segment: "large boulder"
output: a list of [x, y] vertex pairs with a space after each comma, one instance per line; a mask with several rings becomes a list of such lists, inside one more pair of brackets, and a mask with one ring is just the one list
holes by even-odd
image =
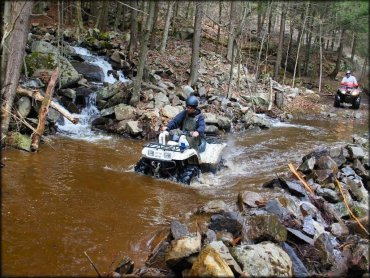
[[133, 119], [135, 116], [135, 108], [131, 106], [123, 104], [120, 104], [114, 107], [114, 111], [116, 119], [120, 121], [122, 120], [129, 119]]
[[221, 256], [212, 246], [209, 245], [202, 249], [202, 250], [197, 258], [193, 264], [189, 274], [190, 277], [235, 277], [232, 271], [225, 261], [223, 260]]
[[103, 70], [98, 66], [90, 63], [88, 62], [71, 62], [72, 66], [76, 69], [78, 73], [83, 75], [88, 81], [99, 82], [103, 82], [105, 77]]
[[22, 134], [18, 132], [9, 132], [7, 135], [6, 140], [6, 144], [15, 148], [27, 151], [30, 151], [31, 139], [30, 137]]
[[264, 242], [254, 245], [243, 245], [235, 247], [230, 248], [231, 254], [242, 267], [245, 274], [246, 272], [249, 276], [264, 277], [275, 277], [292, 276], [292, 262], [289, 256], [282, 248], [277, 245], [270, 242]]
[[180, 106], [176, 106], [166, 105], [165, 106], [161, 108], [161, 112], [162, 116], [166, 117], [170, 119], [174, 118], [177, 114], [181, 112], [184, 109]]

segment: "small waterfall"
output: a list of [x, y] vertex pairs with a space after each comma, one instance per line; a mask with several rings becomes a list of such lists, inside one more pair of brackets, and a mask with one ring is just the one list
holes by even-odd
[[[86, 102], [87, 104], [85, 108], [83, 108], [80, 114], [73, 114], [74, 118], [79, 118], [79, 123], [75, 125], [67, 120], [65, 118], [63, 123], [58, 123], [56, 124], [58, 131], [58, 133], [69, 137], [75, 139], [80, 139], [88, 141], [107, 140], [111, 138], [111, 136], [103, 135], [91, 130], [91, 124], [94, 119], [100, 116], [100, 113], [96, 106], [96, 93], [91, 93], [87, 98]], [[107, 74], [108, 70], [112, 70], [112, 66], [105, 59], [105, 57], [99, 56], [95, 56], [90, 52], [86, 49], [81, 47], [74, 47], [77, 54], [81, 55], [89, 62], [98, 66], [103, 70], [105, 78], [103, 81], [112, 84], [118, 81], [111, 75]], [[119, 81], [124, 82], [128, 80], [123, 75], [122, 71], [117, 71], [119, 77]]]
[[[111, 84], [116, 82], [117, 80], [111, 75], [108, 76], [108, 70], [112, 70], [112, 68], [111, 64], [107, 61], [106, 61], [105, 57], [93, 55], [90, 51], [85, 48], [79, 47], [72, 47], [75, 49], [76, 53], [82, 56], [89, 62], [92, 64], [99, 66], [103, 71], [105, 77], [104, 82], [111, 83]], [[122, 82], [126, 81], [126, 80], [121, 70], [120, 69], [117, 73], [119, 77], [119, 81], [123, 81]]]

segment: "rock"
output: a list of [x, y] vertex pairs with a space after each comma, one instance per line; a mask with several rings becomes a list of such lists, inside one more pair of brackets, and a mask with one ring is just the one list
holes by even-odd
[[305, 190], [300, 184], [293, 182], [286, 181], [287, 188], [290, 193], [295, 196], [300, 197], [304, 197], [306, 196], [306, 192]]
[[332, 242], [328, 233], [324, 232], [315, 240], [314, 245], [315, 247], [320, 253], [321, 264], [325, 267], [327, 267], [333, 265], [334, 260], [333, 255], [334, 247]]
[[242, 267], [245, 274], [246, 272], [249, 276], [260, 277], [265, 277], [269, 276], [271, 277], [292, 276], [292, 262], [290, 258], [286, 252], [280, 247], [275, 244], [268, 242], [265, 242], [254, 245], [243, 245], [231, 248], [230, 251], [231, 254]]
[[349, 154], [351, 160], [357, 159], [356, 158], [361, 160], [362, 159], [365, 157], [365, 154], [362, 148], [357, 146], [348, 145], [347, 147]]
[[119, 121], [123, 120], [132, 119], [135, 117], [135, 108], [131, 106], [123, 104], [120, 104], [114, 107], [115, 118]]
[[64, 107], [71, 113], [79, 114], [80, 112], [80, 110], [74, 102], [69, 98], [62, 96], [60, 100], [63, 106]]
[[[66, 88], [75, 84], [80, 78], [78, 73], [71, 64], [65, 57], [50, 53], [33, 52], [25, 56], [26, 65], [28, 70], [29, 75], [35, 77], [41, 77], [45, 72], [47, 76], [51, 76], [51, 71], [55, 69], [59, 65], [60, 80], [62, 88]], [[44, 83], [47, 83], [49, 79], [45, 77], [46, 79]]]
[[170, 250], [166, 253], [165, 258], [166, 263], [169, 267], [173, 268], [177, 268], [183, 261], [185, 259], [191, 255], [200, 252], [201, 248], [201, 236], [202, 235], [198, 234], [195, 236], [184, 237], [176, 240], [172, 240]]
[[222, 214], [215, 214], [211, 216], [211, 221], [209, 225], [209, 228], [215, 231], [226, 231], [232, 233], [235, 237], [240, 235], [242, 231], [243, 227], [243, 220], [240, 214], [236, 212], [226, 212]]
[[293, 273], [293, 277], [308, 277], [309, 275], [308, 271], [302, 262], [296, 254], [292, 247], [290, 247], [285, 241], [282, 245], [283, 250], [288, 254], [292, 262]]
[[330, 156], [326, 155], [322, 156], [316, 161], [316, 163], [317, 169], [322, 170], [331, 170], [335, 175], [338, 171], [338, 167], [336, 163]]
[[92, 64], [88, 62], [71, 62], [71, 63], [78, 73], [83, 75], [88, 81], [97, 82], [103, 82], [105, 78], [105, 76], [103, 70], [97, 65]]
[[212, 242], [217, 240], [217, 238], [216, 234], [213, 230], [209, 229], [208, 228], [205, 234], [203, 234], [204, 239], [203, 237], [203, 244], [208, 244]]
[[32, 79], [27, 81], [23, 83], [22, 82], [22, 86], [27, 88], [34, 89], [39, 89], [45, 87], [45, 85], [40, 79], [36, 78], [34, 79]]
[[229, 210], [225, 202], [221, 200], [211, 200], [206, 204], [198, 209], [197, 212], [201, 214], [208, 214], [217, 213], [221, 213], [225, 212]]
[[243, 193], [239, 193], [238, 196], [238, 204], [240, 211], [244, 211], [245, 210], [244, 206], [255, 208], [259, 206], [255, 203], [257, 202], [261, 202], [263, 199], [261, 195], [255, 192], [249, 191], [244, 191]]
[[333, 170], [315, 170], [314, 169], [313, 174], [315, 177], [315, 181], [319, 183], [320, 184], [329, 183], [333, 182], [333, 179], [334, 175], [332, 171]]
[[316, 217], [318, 213], [318, 210], [312, 203], [304, 201], [300, 203], [300, 209], [302, 213], [303, 216], [305, 217], [310, 215], [315, 218]]
[[159, 109], [165, 106], [170, 104], [170, 102], [168, 98], [164, 93], [160, 92], [158, 93], [154, 96], [155, 108], [157, 108]]
[[351, 267], [352, 269], [357, 271], [359, 277], [360, 275], [364, 273], [369, 272], [369, 242], [367, 241], [362, 241], [358, 243], [354, 249], [352, 254], [352, 258], [350, 262], [351, 263]]
[[76, 97], [76, 91], [70, 88], [65, 88], [67, 89], [63, 89], [58, 91], [58, 95], [67, 97], [68, 98], [72, 100], [74, 100]]
[[315, 239], [321, 234], [324, 232], [325, 232], [325, 227], [318, 222], [314, 220], [312, 216], [308, 216], [304, 218], [304, 221], [302, 230], [307, 234]]
[[324, 188], [316, 190], [317, 195], [322, 196], [323, 198], [329, 202], [334, 203], [338, 202], [340, 199], [338, 193], [335, 191], [327, 188]]
[[31, 47], [31, 52], [48, 53], [55, 55], [59, 54], [58, 53], [58, 48], [55, 47], [51, 44], [45, 41], [33, 41]]
[[287, 237], [287, 231], [285, 227], [281, 223], [276, 215], [270, 214], [262, 215], [252, 216], [249, 218], [247, 218], [244, 235], [246, 240], [257, 242], [268, 240], [276, 242], [282, 242], [286, 241]]
[[330, 228], [331, 233], [336, 237], [340, 237], [347, 236], [349, 233], [349, 231], [347, 227], [343, 224], [338, 222], [339, 223], [333, 223]]
[[231, 120], [229, 118], [225, 117], [219, 116], [217, 122], [218, 127], [221, 129], [226, 131], [230, 131], [231, 127]]
[[140, 123], [137, 121], [128, 121], [126, 124], [126, 130], [127, 130], [129, 134], [136, 136], [142, 132], [143, 131], [139, 125]]
[[173, 237], [175, 240], [186, 236], [189, 236], [190, 234], [186, 226], [186, 225], [183, 224], [176, 220], [172, 220], [174, 221], [171, 221], [170, 230], [171, 228], [171, 233]]
[[99, 112], [102, 114], [100, 115], [104, 117], [112, 115], [115, 113], [115, 107], [108, 107], [110, 108], [103, 109]]
[[209, 245], [215, 249], [221, 257], [231, 269], [234, 273], [241, 274], [242, 272], [241, 268], [240, 267], [233, 257], [231, 255], [228, 248], [227, 247], [222, 241], [215, 241], [209, 244]]
[[116, 266], [115, 272], [119, 273], [121, 275], [126, 274], [130, 274], [133, 272], [134, 266], [134, 262], [127, 256], [125, 256], [120, 262], [117, 267]]
[[6, 145], [8, 145], [12, 147], [30, 152], [31, 138], [18, 132], [8, 132], [6, 139], [5, 138]]
[[106, 86], [97, 90], [97, 94], [96, 99], [98, 100], [102, 100], [108, 99], [116, 94], [129, 89], [131, 86], [132, 88], [132, 84], [125, 82], [118, 81], [112, 84], [108, 84], [108, 86]]
[[307, 173], [311, 172], [314, 168], [316, 162], [316, 158], [315, 157], [311, 157], [311, 158], [304, 160], [302, 164], [299, 166], [297, 170], [303, 172], [303, 173]]
[[369, 173], [362, 164], [359, 159], [354, 159], [353, 164], [352, 166], [356, 173], [357, 174], [362, 177], [366, 179], [366, 177], [369, 178]]
[[25, 96], [23, 96], [17, 100], [15, 104], [16, 108], [16, 109], [23, 118], [27, 117], [31, 111], [32, 107], [31, 101], [29, 97]]
[[231, 269], [223, 259], [219, 253], [211, 246], [209, 245], [203, 248], [193, 264], [189, 274], [190, 277], [235, 277]]
[[345, 183], [348, 187], [348, 189], [351, 194], [351, 195], [355, 201], [357, 201], [361, 202], [363, 199], [365, 194], [368, 195], [366, 191], [367, 190], [361, 190], [363, 186], [361, 182], [356, 182], [356, 180], [353, 180], [349, 178], [345, 178], [344, 181]]
[[289, 228], [287, 228], [288, 233], [288, 237], [289, 239], [289, 235], [293, 235], [294, 237], [295, 238], [307, 243], [311, 245], [314, 245], [314, 240], [311, 238], [305, 235], [301, 232], [295, 229]]
[[207, 134], [213, 134], [217, 135], [219, 132], [219, 130], [217, 126], [213, 125], [206, 125], [205, 132]]
[[345, 166], [347, 167], [343, 167], [341, 170], [342, 175], [347, 177], [351, 176], [355, 176], [356, 173], [355, 172], [350, 166]]
[[210, 125], [216, 125], [218, 124], [218, 120], [216, 115], [212, 113], [206, 113], [208, 112], [204, 113], [203, 114], [205, 119], [205, 123]]
[[170, 119], [172, 119], [179, 113], [184, 109], [180, 106], [165, 105], [165, 106], [161, 108], [161, 112], [162, 116], [166, 117]]

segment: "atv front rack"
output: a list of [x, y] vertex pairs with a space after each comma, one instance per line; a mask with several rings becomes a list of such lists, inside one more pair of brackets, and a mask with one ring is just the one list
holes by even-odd
[[148, 143], [145, 147], [159, 149], [161, 149], [165, 151], [181, 152], [184, 151], [180, 149], [180, 146], [176, 145], [165, 145], [153, 142], [152, 143]]

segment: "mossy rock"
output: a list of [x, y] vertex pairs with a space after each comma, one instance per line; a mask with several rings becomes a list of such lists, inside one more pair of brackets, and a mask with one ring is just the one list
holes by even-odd
[[18, 132], [9, 132], [6, 139], [6, 145], [8, 145], [12, 147], [30, 152], [31, 138]]
[[[26, 65], [28, 73], [31, 77], [37, 70], [51, 70], [55, 69], [58, 65], [58, 56], [52, 53], [46, 53], [34, 52], [29, 54], [25, 57]], [[60, 71], [59, 69], [60, 74], [61, 88], [65, 88], [77, 82], [80, 78], [78, 72], [74, 68], [70, 62], [64, 57], [60, 56], [59, 58], [60, 62]]]

